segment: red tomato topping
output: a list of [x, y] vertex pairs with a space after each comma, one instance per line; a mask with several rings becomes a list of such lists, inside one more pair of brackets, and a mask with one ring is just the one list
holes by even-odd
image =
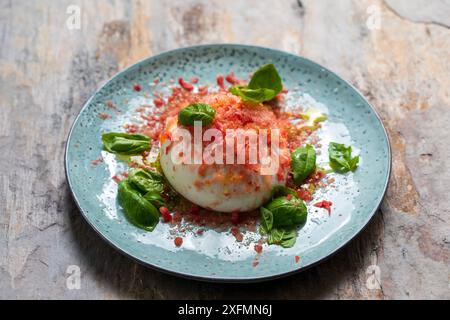
[[320, 202], [314, 204], [315, 207], [322, 208], [326, 209], [328, 212], [330, 216], [331, 214], [331, 210], [332, 202], [330, 201], [324, 200]]
[[300, 198], [305, 201], [311, 201], [312, 199], [312, 194], [308, 190], [301, 188], [297, 190], [297, 194], [299, 197]]
[[222, 75], [218, 75], [216, 78], [217, 83], [220, 88], [224, 90], [226, 90], [224, 81], [224, 77]]
[[162, 107], [165, 103], [163, 99], [161, 98], [155, 98], [157, 99], [153, 99], [155, 100], [153, 101], [155, 105], [157, 108]]
[[179, 237], [176, 237], [174, 241], [175, 245], [178, 247], [180, 247], [183, 243], [183, 238]]
[[259, 255], [263, 250], [263, 246], [260, 244], [255, 244], [254, 249]]
[[286, 197], [287, 200], [291, 200], [292, 198], [292, 194], [288, 194]]
[[159, 210], [164, 221], [165, 222], [171, 222], [172, 220], [172, 215], [171, 215], [169, 210], [165, 207], [160, 207], [160, 209]]
[[183, 78], [179, 78], [179, 83], [182, 88], [188, 91], [192, 91], [194, 89], [193, 85], [188, 82], [186, 82]]
[[225, 77], [226, 81], [233, 85], [238, 84], [239, 82], [239, 80], [235, 77], [233, 72], [231, 72]]
[[231, 222], [235, 225], [237, 225], [239, 222], [239, 212], [232, 212], [231, 215]]
[[139, 84], [134, 84], [133, 89], [138, 92], [140, 92], [142, 88], [141, 87]]
[[117, 183], [120, 183], [122, 180], [123, 179], [119, 176], [116, 175], [111, 178]]
[[199, 79], [198, 77], [192, 77], [190, 80], [190, 82], [194, 84], [198, 83]]
[[295, 256], [295, 262], [298, 263], [300, 262], [300, 257], [299, 256]]

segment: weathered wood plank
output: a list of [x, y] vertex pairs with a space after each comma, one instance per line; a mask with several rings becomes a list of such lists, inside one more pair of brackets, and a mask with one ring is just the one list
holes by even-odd
[[[450, 32], [440, 11], [448, 7], [448, 1], [442, 0], [422, 18], [407, 14], [412, 11], [407, 2], [373, 0], [355, 1], [346, 0], [220, 1], [142, 1], [25, 1], [0, 0], [0, 145], [4, 151], [0, 155], [0, 298], [225, 298], [229, 297], [358, 299], [375, 298], [449, 298], [450, 235], [448, 230], [450, 199], [447, 194], [450, 184], [450, 175], [445, 169], [450, 150], [444, 145], [450, 134], [448, 127], [450, 102]], [[225, 285], [198, 283], [169, 276], [141, 267], [113, 250], [98, 237], [81, 218], [68, 192], [63, 169], [63, 147], [71, 124], [83, 103], [100, 84], [119, 70], [147, 56], [182, 46], [214, 42], [233, 42], [270, 46], [306, 56], [336, 71], [356, 85], [375, 105], [387, 125], [393, 146], [394, 161], [389, 193], [380, 212], [358, 238], [331, 259], [305, 273], [271, 283], [247, 285]], [[72, 4], [79, 5], [82, 15], [81, 30], [70, 30], [66, 27], [67, 7]], [[68, 265], [81, 266], [81, 290], [68, 290], [66, 286]], [[377, 265], [381, 273], [381, 289], [370, 290], [366, 285], [371, 265]], [[381, 18], [378, 29], [377, 13]]]

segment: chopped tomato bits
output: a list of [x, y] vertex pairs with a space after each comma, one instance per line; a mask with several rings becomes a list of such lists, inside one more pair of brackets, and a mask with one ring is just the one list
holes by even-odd
[[263, 246], [261, 244], [257, 244], [254, 246], [254, 250], [259, 254], [263, 251]]
[[138, 84], [134, 84], [133, 88], [136, 92], [140, 92], [142, 89], [140, 85]]
[[225, 80], [223, 76], [222, 75], [218, 75], [216, 78], [217, 83], [220, 88], [224, 90], [226, 90], [224, 80]]
[[153, 101], [155, 105], [157, 108], [161, 107], [165, 104], [164, 100], [160, 98], [155, 98], [157, 99], [153, 99], [155, 100]]
[[179, 83], [182, 88], [188, 91], [192, 91], [194, 88], [192, 84], [188, 82], [186, 82], [183, 78], [179, 78]]
[[327, 210], [329, 215], [331, 215], [331, 210], [332, 202], [330, 201], [324, 200], [320, 202], [314, 204], [314, 206], [319, 208], [323, 208]]
[[176, 237], [174, 241], [174, 242], [177, 247], [181, 247], [181, 246], [183, 243], [183, 238], [179, 237]]
[[165, 207], [160, 207], [160, 209], [159, 210], [164, 221], [165, 222], [171, 222], [172, 220], [172, 215], [171, 215], [169, 210]]
[[297, 190], [297, 194], [299, 198], [305, 201], [311, 201], [313, 197], [312, 196], [311, 192], [305, 189], [301, 188]]
[[298, 264], [300, 261], [300, 257], [299, 256], [295, 256], [295, 262]]

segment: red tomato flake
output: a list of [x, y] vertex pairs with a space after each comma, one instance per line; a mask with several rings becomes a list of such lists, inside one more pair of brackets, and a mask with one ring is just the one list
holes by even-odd
[[206, 95], [208, 92], [208, 87], [206, 86], [201, 86], [198, 88], [199, 94], [203, 95]]
[[260, 244], [255, 244], [254, 249], [259, 255], [263, 250], [263, 246]]
[[314, 204], [314, 206], [319, 208], [323, 208], [327, 210], [329, 215], [331, 215], [331, 210], [332, 202], [330, 201], [324, 200], [320, 202]]
[[232, 235], [236, 238], [236, 241], [241, 242], [243, 240], [243, 236], [239, 229], [239, 228], [236, 227], [232, 227], [231, 230]]
[[138, 84], [134, 84], [133, 88], [136, 92], [140, 92], [142, 89], [140, 85]]
[[174, 241], [175, 245], [178, 247], [180, 247], [183, 243], [183, 238], [179, 237], [176, 237]]
[[216, 78], [217, 83], [220, 88], [224, 90], [226, 90], [224, 81], [224, 77], [222, 75], [218, 75]]
[[283, 88], [281, 92], [281, 93], [285, 94], [289, 92], [290, 91], [286, 88]]
[[199, 79], [198, 77], [192, 77], [190, 80], [191, 83], [194, 84], [198, 83]]
[[298, 264], [300, 261], [300, 257], [299, 256], [295, 256], [295, 262]]
[[111, 109], [115, 109], [118, 108], [114, 105], [113, 101], [109, 100], [106, 102], [106, 106]]
[[199, 230], [198, 229], [196, 233], [198, 234], [196, 235], [203, 235], [204, 233], [204, 229], [200, 229]]
[[110, 115], [106, 113], [99, 113], [98, 115], [100, 119], [105, 120], [111, 118], [111, 115]]
[[312, 200], [312, 196], [311, 192], [305, 189], [301, 188], [297, 190], [297, 194], [299, 197], [300, 198], [305, 201], [310, 201]]
[[233, 85], [238, 84], [239, 82], [239, 81], [235, 76], [233, 72], [231, 72], [225, 77], [226, 81]]
[[92, 160], [91, 163], [94, 167], [95, 166], [104, 161], [103, 157], [101, 157], [95, 160]]
[[155, 98], [157, 99], [153, 99], [155, 100], [153, 101], [156, 107], [158, 108], [162, 107], [165, 103], [163, 99], [161, 98]]
[[188, 91], [192, 91], [194, 89], [193, 85], [188, 82], [186, 82], [183, 78], [179, 78], [179, 83], [182, 88]]
[[235, 225], [237, 225], [238, 224], [240, 219], [239, 216], [239, 212], [232, 212], [231, 215], [231, 222]]
[[120, 176], [116, 175], [111, 178], [117, 183], [119, 183], [123, 180], [122, 179]]
[[287, 200], [291, 200], [292, 198], [292, 194], [288, 194], [286, 197]]
[[171, 222], [172, 220], [172, 215], [171, 215], [169, 210], [165, 207], [160, 207], [160, 209], [159, 210], [164, 221], [165, 222]]
[[123, 176], [127, 178], [128, 178], [129, 174], [126, 170], [125, 172], [122, 173]]

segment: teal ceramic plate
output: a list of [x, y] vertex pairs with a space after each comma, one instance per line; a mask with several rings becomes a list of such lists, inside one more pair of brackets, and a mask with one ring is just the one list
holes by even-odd
[[[332, 72], [309, 60], [283, 52], [261, 47], [223, 44], [191, 47], [170, 51], [142, 61], [116, 75], [94, 94], [82, 109], [73, 126], [68, 139], [65, 159], [67, 179], [75, 200], [82, 214], [93, 228], [110, 244], [125, 254], [150, 267], [173, 274], [207, 281], [246, 282], [267, 280], [301, 271], [325, 259], [341, 248], [360, 232], [376, 212], [384, 196], [389, 178], [391, 162], [390, 147], [386, 132], [376, 112], [355, 88]], [[172, 79], [198, 77], [202, 83], [214, 84], [216, 75], [232, 71], [243, 79], [260, 66], [270, 62], [275, 64], [289, 92], [287, 98], [289, 104], [299, 104], [305, 107], [312, 106], [325, 110], [329, 115], [329, 120], [324, 125], [321, 134], [323, 146], [318, 162], [327, 162], [326, 145], [330, 140], [352, 145], [361, 156], [360, 167], [353, 173], [335, 176], [335, 187], [319, 192], [314, 196], [318, 200], [325, 199], [333, 201], [333, 210], [331, 216], [324, 210], [310, 206], [307, 224], [299, 231], [295, 246], [289, 249], [265, 245], [257, 267], [253, 263], [256, 253], [252, 245], [237, 242], [229, 232], [219, 232], [208, 230], [202, 235], [185, 236], [182, 248], [175, 247], [168, 225], [160, 223], [154, 232], [147, 232], [136, 228], [126, 220], [116, 201], [116, 185], [112, 178], [116, 173], [125, 171], [126, 166], [107, 153], [103, 153], [104, 161], [94, 166], [91, 161], [99, 158], [102, 153], [101, 132], [120, 130], [125, 119], [141, 104], [152, 104], [153, 98], [144, 93], [156, 77], [167, 84]], [[132, 89], [135, 83], [141, 84], [143, 89], [140, 93]], [[118, 109], [114, 110], [107, 106], [106, 101], [112, 101]], [[104, 112], [112, 117], [105, 120], [98, 116]]]

